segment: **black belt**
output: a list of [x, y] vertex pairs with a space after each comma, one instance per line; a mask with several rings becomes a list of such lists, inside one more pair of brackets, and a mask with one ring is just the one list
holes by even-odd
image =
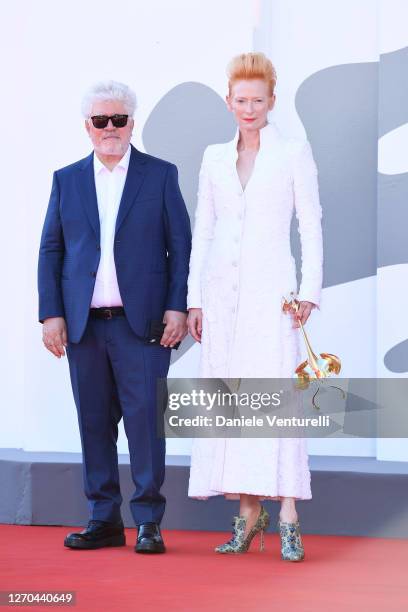
[[125, 312], [123, 307], [119, 306], [115, 307], [90, 308], [90, 316], [93, 318], [98, 318], [107, 320], [111, 319], [116, 316], [125, 316]]

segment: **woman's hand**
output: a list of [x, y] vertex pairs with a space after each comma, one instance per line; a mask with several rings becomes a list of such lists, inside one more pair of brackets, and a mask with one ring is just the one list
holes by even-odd
[[190, 308], [187, 320], [188, 330], [190, 334], [197, 342], [201, 342], [202, 326], [202, 308]]
[[293, 328], [299, 328], [300, 326], [299, 320], [303, 324], [301, 325], [305, 325], [309, 317], [312, 310], [316, 305], [314, 303], [306, 301], [301, 301], [299, 305], [299, 309], [297, 313], [293, 313], [293, 317], [294, 321]]

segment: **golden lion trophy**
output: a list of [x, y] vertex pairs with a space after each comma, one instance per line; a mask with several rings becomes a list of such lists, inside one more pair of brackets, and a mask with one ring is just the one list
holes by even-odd
[[[297, 319], [305, 342], [308, 358], [297, 366], [295, 370], [294, 377], [298, 380], [296, 386], [300, 389], [307, 389], [312, 381], [319, 379], [325, 379], [339, 374], [341, 367], [341, 362], [338, 356], [328, 353], [320, 353], [317, 357], [312, 348], [310, 342], [300, 319]], [[300, 303], [293, 292], [290, 292], [290, 299], [282, 298], [282, 309], [285, 314], [298, 314]], [[313, 398], [313, 405], [318, 408], [314, 401], [319, 388]], [[341, 391], [344, 396], [344, 391], [338, 387], [334, 387]]]

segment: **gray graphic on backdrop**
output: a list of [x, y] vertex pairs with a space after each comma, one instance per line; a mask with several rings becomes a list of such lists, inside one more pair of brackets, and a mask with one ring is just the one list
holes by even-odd
[[[295, 100], [297, 110], [311, 144], [319, 173], [319, 185], [323, 214], [324, 258], [324, 286], [331, 286], [375, 275], [377, 266], [377, 189], [377, 95], [378, 65], [374, 63], [358, 63], [330, 67], [312, 74], [300, 85]], [[299, 241], [294, 246], [299, 260]]]
[[[168, 92], [158, 103], [154, 108], [145, 124], [142, 136], [145, 149], [148, 153], [167, 160], [177, 165], [179, 172], [180, 185], [190, 217], [193, 223], [197, 200], [198, 176], [204, 150], [208, 145], [223, 142], [228, 142], [233, 138], [236, 131], [236, 126], [231, 114], [227, 109], [224, 100], [212, 89], [200, 83], [192, 82], [187, 82], [178, 85]], [[183, 342], [178, 351], [172, 351], [172, 362], [177, 360], [195, 343], [189, 335]]]
[[[404, 263], [408, 263], [408, 172], [400, 174], [390, 175], [378, 173], [378, 267]], [[379, 94], [379, 121], [378, 126], [379, 138], [403, 125], [408, 123], [408, 47], [397, 51], [382, 55], [380, 59], [379, 76], [380, 89]], [[406, 154], [408, 158], [408, 150]]]
[[399, 374], [408, 372], [408, 340], [404, 340], [395, 346], [390, 349], [385, 355], [384, 359], [384, 363], [387, 369], [394, 373], [398, 373]]
[[[408, 172], [395, 175], [378, 174], [378, 267], [404, 263], [408, 263]], [[399, 127], [408, 123], [408, 80], [406, 76], [408, 72], [408, 47], [393, 52], [381, 55], [379, 71], [379, 138]], [[401, 374], [408, 372], [408, 340], [404, 340], [389, 350], [384, 357], [384, 365], [392, 372]]]
[[195, 82], [187, 82], [178, 85], [168, 92], [158, 103], [154, 108], [145, 124], [142, 136], [145, 149], [148, 153], [167, 160], [177, 165], [179, 172], [180, 186], [192, 221], [196, 206], [198, 182], [198, 176], [204, 150], [208, 145], [229, 141], [235, 136], [236, 126], [231, 114], [227, 109], [224, 100], [213, 90], [205, 85]]

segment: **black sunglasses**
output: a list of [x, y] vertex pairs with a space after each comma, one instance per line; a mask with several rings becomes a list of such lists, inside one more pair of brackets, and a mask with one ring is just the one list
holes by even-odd
[[106, 128], [110, 119], [113, 126], [117, 128], [121, 128], [126, 126], [128, 119], [128, 115], [124, 114], [115, 114], [111, 116], [103, 115], [98, 115], [90, 117], [95, 128], [100, 129]]

